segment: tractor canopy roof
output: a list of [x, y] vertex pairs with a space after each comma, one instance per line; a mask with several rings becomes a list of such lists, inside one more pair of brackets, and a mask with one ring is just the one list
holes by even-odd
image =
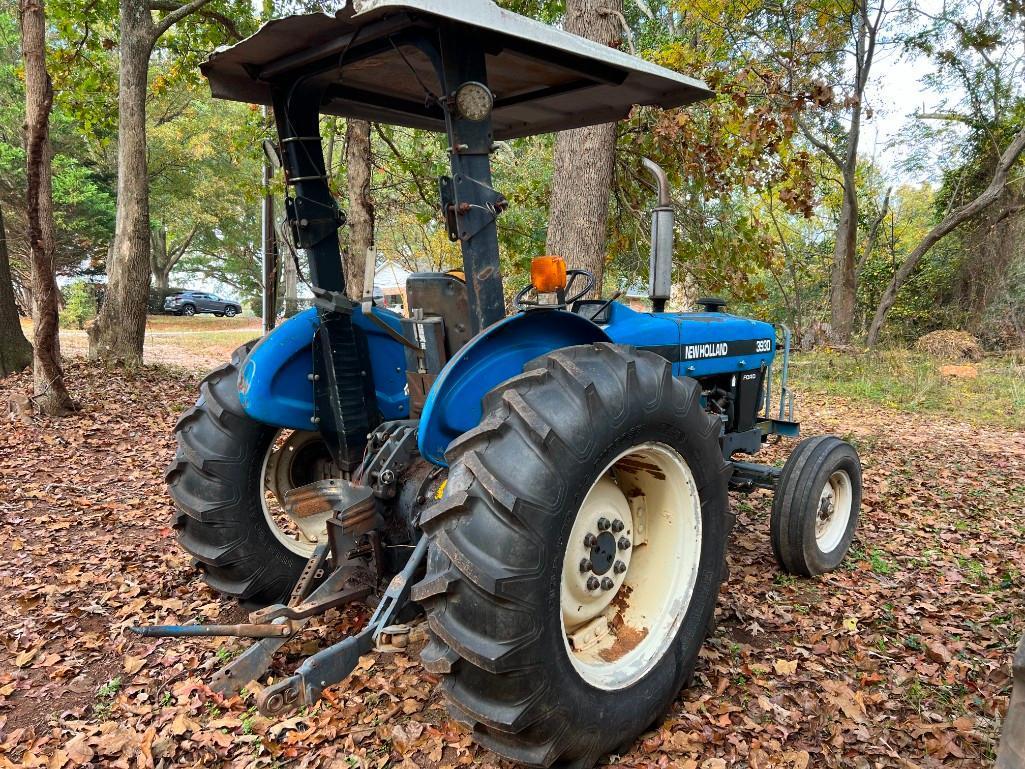
[[451, 34], [485, 44], [488, 86], [494, 94], [493, 133], [499, 140], [608, 122], [624, 118], [635, 104], [674, 108], [706, 98], [712, 94], [702, 82], [500, 8], [489, 0], [365, 0], [348, 5], [334, 15], [316, 14], [294, 16], [266, 23], [256, 34], [234, 46], [216, 51], [202, 66], [215, 97], [269, 105], [273, 87], [284, 88], [306, 75], [336, 73], [319, 109], [324, 113], [444, 132], [444, 112], [428, 94], [440, 95], [436, 69], [421, 43], [445, 29]]

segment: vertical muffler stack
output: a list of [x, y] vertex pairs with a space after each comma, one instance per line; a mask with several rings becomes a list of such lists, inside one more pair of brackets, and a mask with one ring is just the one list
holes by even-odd
[[652, 210], [652, 229], [649, 274], [649, 296], [652, 302], [654, 312], [663, 312], [667, 301], [671, 295], [673, 254], [675, 233], [675, 218], [667, 175], [657, 163], [647, 158], [642, 158], [643, 166], [655, 177], [658, 190], [658, 206]]

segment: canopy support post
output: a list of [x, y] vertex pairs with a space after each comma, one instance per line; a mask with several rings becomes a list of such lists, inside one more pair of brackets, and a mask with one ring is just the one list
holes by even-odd
[[476, 334], [505, 317], [506, 311], [499, 257], [496, 216], [507, 206], [505, 199], [493, 189], [490, 158], [494, 145], [491, 115], [480, 121], [467, 120], [457, 112], [452, 97], [459, 86], [472, 81], [487, 86], [487, 72], [483, 42], [473, 40], [447, 26], [439, 30], [440, 58], [435, 63], [442, 86], [452, 175], [448, 188], [452, 199], [444, 202], [446, 219], [456, 222], [452, 234], [461, 244], [469, 300], [471, 333]]

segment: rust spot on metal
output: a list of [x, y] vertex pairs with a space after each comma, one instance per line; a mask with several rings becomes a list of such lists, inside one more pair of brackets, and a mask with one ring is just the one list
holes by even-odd
[[622, 626], [613, 630], [616, 640], [612, 646], [598, 652], [601, 659], [607, 662], [614, 662], [627, 654], [637, 647], [646, 637], [648, 633], [648, 628], [636, 629], [624, 623]]
[[666, 476], [660, 467], [653, 463], [645, 462], [641, 460], [626, 458], [616, 463], [615, 469], [625, 470], [629, 472], [644, 472], [648, 473], [658, 480], [665, 480]]

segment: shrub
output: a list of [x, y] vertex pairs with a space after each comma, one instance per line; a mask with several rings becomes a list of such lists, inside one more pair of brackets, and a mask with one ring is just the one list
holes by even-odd
[[59, 320], [61, 327], [83, 329], [86, 322], [94, 318], [97, 313], [97, 304], [94, 286], [85, 281], [79, 280], [69, 284], [63, 291], [65, 304], [59, 315]]

